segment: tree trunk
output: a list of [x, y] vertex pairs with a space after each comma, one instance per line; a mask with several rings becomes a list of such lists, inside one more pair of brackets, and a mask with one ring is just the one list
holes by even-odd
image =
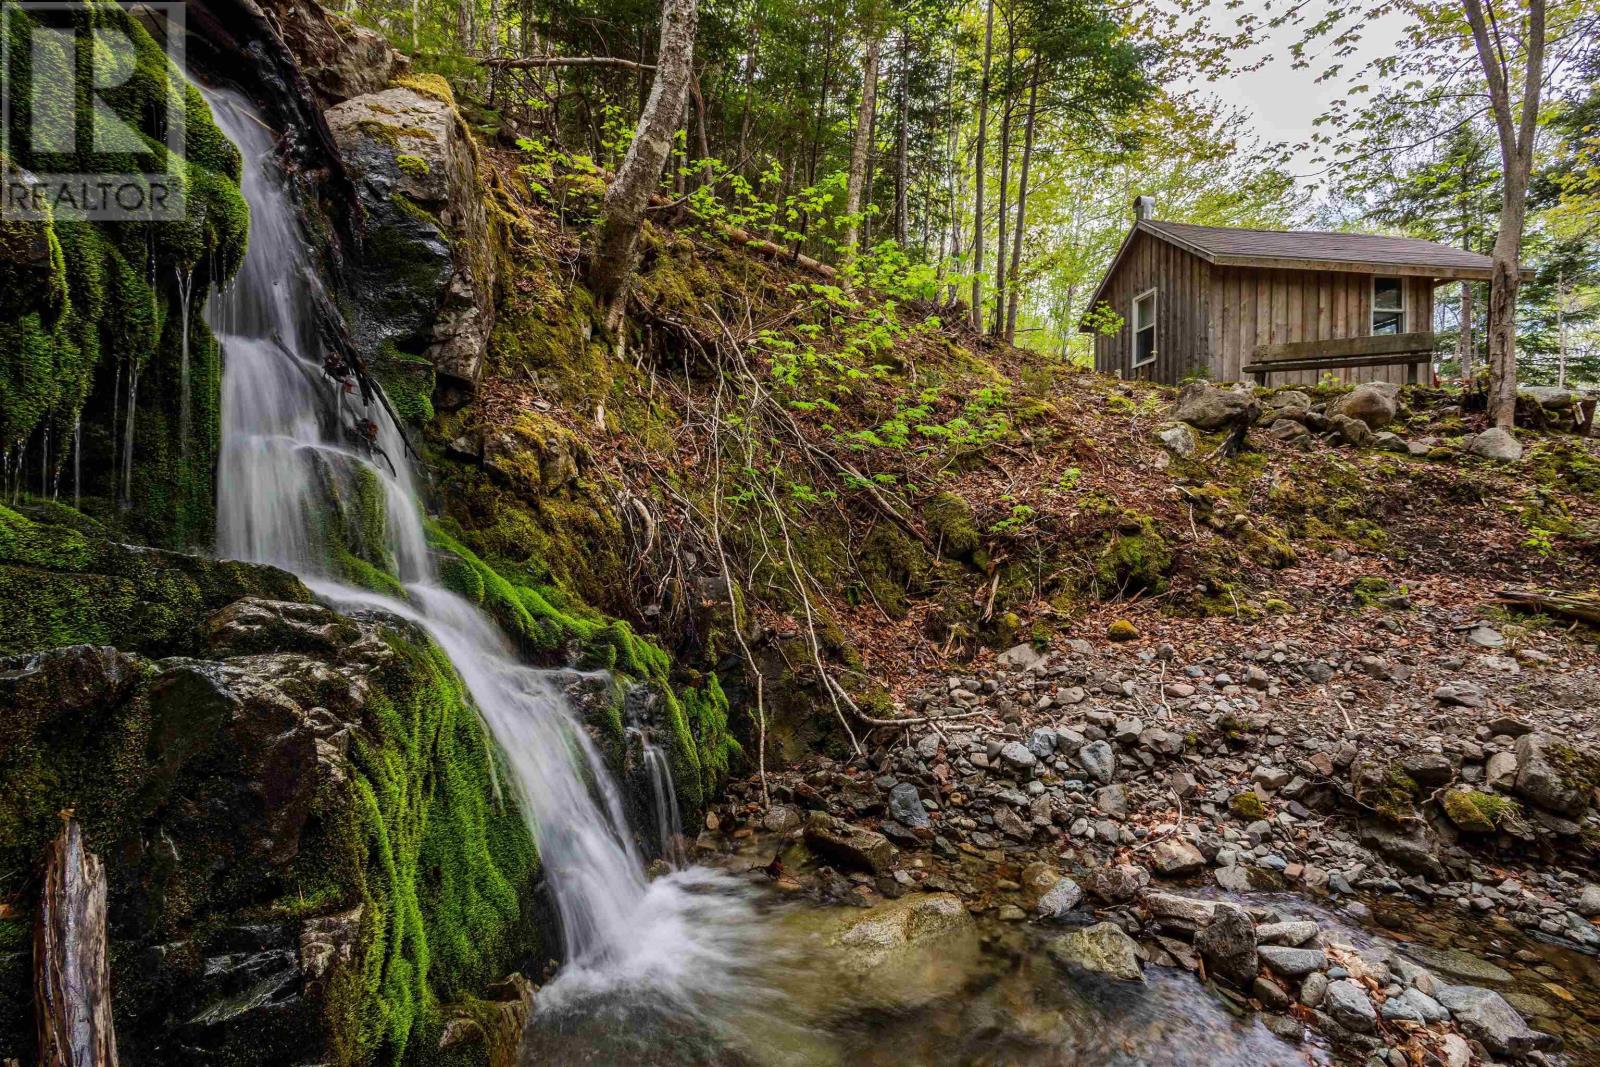
[[862, 195], [871, 143], [876, 101], [876, 86], [881, 43], [874, 36], [868, 43], [863, 75], [861, 96], [847, 182], [845, 213], [846, 217], [845, 248], [847, 255], [857, 250], [860, 226], [857, 216], [862, 208]]
[[589, 280], [598, 302], [610, 317], [620, 311], [622, 296], [632, 272], [637, 240], [651, 195], [661, 179], [663, 167], [673, 148], [673, 136], [684, 110], [690, 77], [697, 20], [697, 0], [664, 0], [661, 39], [652, 89], [626, 156], [604, 196], [603, 214], [589, 263]]
[[35, 941], [35, 988], [39, 1065], [43, 1067], [117, 1067], [118, 1060], [113, 1023], [107, 947], [106, 876], [100, 859], [85, 849], [79, 824], [68, 816], [62, 830], [48, 848]]
[[[835, 41], [834, 25], [830, 20], [827, 33], [822, 74], [821, 90], [816, 112], [805, 182], [807, 188], [815, 184], [817, 166], [829, 92], [831, 85], [832, 65]], [[798, 257], [809, 230], [809, 212], [802, 211], [798, 231], [800, 236], [795, 243], [794, 252]]]
[[1464, 280], [1461, 284], [1460, 300], [1461, 304], [1461, 320], [1458, 341], [1458, 359], [1463, 379], [1471, 379], [1475, 360], [1475, 350], [1473, 334], [1474, 315], [1472, 282]]
[[971, 318], [974, 329], [981, 332], [983, 325], [982, 311], [983, 239], [984, 159], [991, 72], [994, 0], [988, 0], [987, 5], [984, 44], [984, 55], [980, 87], [978, 130], [976, 143], [974, 229], [972, 245], [973, 253], [973, 272]]
[[759, 23], [754, 23], [752, 27], [750, 44], [744, 73], [740, 123], [737, 149], [733, 162], [733, 169], [742, 174], [748, 174], [746, 167], [746, 155], [750, 129], [751, 103], [753, 80], [756, 68], [760, 35]]
[[1500, 146], [1504, 176], [1498, 234], [1493, 248], [1488, 317], [1489, 410], [1495, 425], [1510, 430], [1514, 424], [1516, 401], [1516, 299], [1520, 281], [1520, 248], [1525, 220], [1527, 187], [1530, 174], [1543, 69], [1545, 38], [1545, 0], [1529, 0], [1527, 23], [1519, 38], [1526, 43], [1520, 116], [1514, 115], [1505, 58], [1511, 43], [1503, 40], [1499, 22], [1491, 29], [1486, 20], [1481, 0], [1462, 0], [1477, 52], [1486, 79]]
[[908, 136], [909, 114], [909, 34], [902, 29], [900, 47], [900, 69], [898, 109], [898, 123], [895, 172], [895, 212], [894, 227], [895, 239], [901, 248], [905, 249], [909, 243], [908, 194]]
[[995, 271], [996, 289], [994, 316], [990, 334], [998, 339], [1002, 335], [1006, 298], [1007, 241], [1009, 184], [1010, 177], [1009, 162], [1010, 139], [1015, 108], [1011, 82], [1015, 64], [1015, 27], [1014, 18], [1007, 16], [1007, 37], [1006, 90], [1003, 110], [999, 152], [996, 265]]
[[1014, 241], [1006, 290], [1006, 307], [1004, 339], [1008, 344], [1014, 343], [1019, 303], [1020, 264], [1023, 250], [1025, 217], [1031, 159], [1035, 141], [1038, 91], [1041, 77], [1040, 58], [1035, 54], [1030, 84], [1024, 143], [1016, 210]]

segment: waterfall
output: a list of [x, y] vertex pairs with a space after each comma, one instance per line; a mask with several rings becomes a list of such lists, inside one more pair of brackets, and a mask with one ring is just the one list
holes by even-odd
[[[449, 656], [504, 757], [515, 795], [534, 835], [562, 928], [568, 968], [540, 997], [548, 1005], [557, 986], [590, 992], [649, 986], [690, 1011], [728, 994], [756, 932], [754, 912], [739, 883], [724, 875], [689, 868], [649, 882], [626, 822], [621, 794], [558, 684], [561, 675], [520, 664], [504, 636], [476, 606], [439, 585], [426, 541], [419, 502], [400, 431], [377, 406], [358, 410], [359, 401], [326, 376], [311, 308], [334, 303], [315, 300], [319, 277], [276, 160], [274, 136], [245, 100], [229, 90], [206, 90], [216, 121], [244, 154], [242, 190], [252, 215], [250, 244], [232, 285], [208, 302], [206, 317], [221, 346], [224, 364], [217, 548], [226, 556], [275, 564], [300, 574], [321, 597], [336, 606], [382, 610], [423, 626]], [[343, 501], [353, 500], [358, 479], [380, 479], [388, 507], [383, 553], [407, 592], [404, 600], [346, 585], [331, 566], [322, 530]]]

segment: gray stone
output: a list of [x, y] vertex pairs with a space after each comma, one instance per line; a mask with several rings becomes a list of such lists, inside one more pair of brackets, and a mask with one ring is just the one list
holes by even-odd
[[1532, 733], [1520, 737], [1516, 743], [1517, 769], [1514, 786], [1518, 793], [1539, 806], [1561, 814], [1574, 815], [1582, 813], [1588, 805], [1590, 791], [1560, 764], [1578, 753], [1569, 743], [1544, 733]]
[[1581, 916], [1585, 918], [1591, 918], [1600, 917], [1600, 885], [1592, 884], [1586, 884], [1580, 893], [1574, 906], [1574, 910]]
[[1411, 455], [1411, 448], [1408, 442], [1397, 434], [1387, 431], [1383, 431], [1375, 434], [1372, 441], [1372, 446], [1379, 450]]
[[1554, 1044], [1549, 1036], [1529, 1028], [1519, 1013], [1497, 992], [1472, 987], [1446, 986], [1438, 990], [1437, 1000], [1453, 1014], [1456, 1023], [1468, 1036], [1478, 1039], [1491, 1052], [1498, 1055], [1520, 1056]]
[[[1217, 912], [1212, 922], [1197, 932], [1194, 943], [1196, 949], [1207, 962], [1209, 971], [1229, 980], [1240, 988], [1249, 989], [1259, 969], [1254, 925], [1246, 915], [1236, 909], [1224, 909]], [[1279, 950], [1297, 952], [1306, 950]]]
[[1095, 806], [1106, 815], [1116, 818], [1125, 818], [1128, 812], [1128, 803], [1126, 789], [1122, 784], [1112, 784], [1100, 788], [1095, 791], [1094, 798]]
[[1155, 845], [1151, 851], [1152, 864], [1158, 873], [1167, 877], [1179, 877], [1196, 872], [1204, 867], [1206, 862], [1204, 857], [1194, 845], [1181, 838], [1168, 838]]
[[1125, 864], [1116, 866], [1096, 868], [1085, 878], [1087, 890], [1097, 898], [1108, 904], [1118, 904], [1127, 902], [1138, 896], [1148, 882], [1148, 875], [1142, 868]]
[[1018, 644], [999, 654], [996, 662], [1001, 666], [1020, 671], [1031, 669], [1043, 663], [1046, 656], [1029, 644]]
[[1485, 783], [1491, 786], [1508, 787], [1513, 784], [1516, 776], [1517, 764], [1516, 756], [1512, 752], [1502, 751], [1491, 754], [1485, 765]]
[[1081, 904], [1084, 894], [1083, 890], [1072, 878], [1062, 877], [1039, 899], [1036, 910], [1043, 918], [1057, 920], [1063, 919]]
[[889, 813], [891, 817], [905, 826], [914, 830], [931, 826], [931, 821], [921, 801], [917, 788], [910, 782], [900, 782], [891, 789], [889, 801]]
[[1128, 981], [1143, 981], [1142, 971], [1135, 942], [1115, 923], [1102, 922], [1083, 929], [1070, 932], [1050, 942], [1048, 952], [1057, 961], [1110, 977]]
[[1392, 383], [1374, 382], [1362, 384], [1330, 405], [1330, 413], [1360, 420], [1370, 429], [1379, 431], [1393, 422], [1398, 410], [1398, 386]]
[[1482, 708], [1485, 704], [1485, 696], [1482, 688], [1471, 682], [1452, 680], [1443, 683], [1435, 689], [1433, 696], [1436, 701], [1446, 705], [1473, 708]]
[[1027, 744], [1030, 751], [1041, 760], [1047, 759], [1054, 753], [1057, 742], [1057, 732], [1048, 728], [1037, 728], [1031, 732]]
[[1492, 427], [1473, 437], [1467, 447], [1468, 452], [1477, 456], [1499, 462], [1518, 462], [1522, 459], [1523, 447], [1508, 430], [1498, 427]]
[[1308, 920], [1296, 920], [1283, 922], [1263, 924], [1257, 927], [1258, 941], [1264, 945], [1274, 945], [1297, 946], [1303, 945], [1315, 938], [1320, 930], [1316, 922]]
[[1331, 979], [1325, 974], [1317, 971], [1307, 975], [1300, 987], [1299, 999], [1302, 1004], [1311, 1008], [1316, 1008], [1323, 1002]]
[[1376, 1028], [1377, 1014], [1364, 988], [1353, 980], [1341, 979], [1329, 983], [1323, 1002], [1323, 1008], [1334, 1021], [1349, 1030], [1359, 1033], [1372, 1033]]
[[1193, 455], [1197, 446], [1196, 438], [1191, 428], [1187, 424], [1180, 423], [1158, 430], [1156, 436], [1163, 446], [1178, 456], [1185, 457]]
[[1027, 746], [1015, 741], [1004, 744], [1001, 749], [999, 755], [1001, 760], [1011, 768], [1024, 771], [1032, 771], [1038, 763], [1038, 758]]
[[1101, 783], [1109, 783], [1114, 777], [1117, 765], [1117, 755], [1108, 741], [1098, 740], [1089, 743], [1080, 748], [1077, 753], [1077, 760], [1090, 777]]
[[1449, 1012], [1435, 1000], [1415, 988], [1407, 988], [1399, 994], [1385, 1001], [1381, 1009], [1381, 1014], [1384, 1019], [1417, 1022], [1442, 1022], [1449, 1018]]
[[1260, 404], [1250, 392], [1221, 389], [1204, 382], [1191, 382], [1180, 389], [1173, 417], [1203, 431], [1210, 432], [1254, 424], [1260, 413]]
[[1327, 964], [1326, 954], [1320, 949], [1267, 945], [1262, 945], [1258, 950], [1261, 960], [1274, 971], [1289, 978], [1300, 978], [1314, 971], [1322, 970]]

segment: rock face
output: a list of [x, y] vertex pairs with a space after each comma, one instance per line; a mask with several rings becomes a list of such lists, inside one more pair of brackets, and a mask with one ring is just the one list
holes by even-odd
[[403, 70], [407, 62], [379, 33], [361, 26], [311, 0], [256, 0], [298, 63], [300, 69], [324, 106], [384, 89], [392, 77]]
[[[400, 1042], [437, 1041], [442, 1015], [432, 1004], [509, 970], [538, 944], [521, 900], [534, 892], [539, 868], [533, 842], [513, 802], [497, 798], [487, 739], [442, 655], [411, 627], [387, 621], [352, 621], [318, 605], [256, 598], [233, 604], [205, 619], [192, 648], [208, 656], [159, 659], [82, 644], [0, 661], [0, 783], [0, 892], [14, 921], [28, 922], [35, 895], [29, 881], [44, 842], [60, 828], [56, 811], [72, 807], [90, 848], [104, 858], [112, 927], [109, 948], [123, 1062], [198, 1062], [254, 1065], [332, 1062], [341, 1048], [359, 1063]], [[0, 995], [0, 1058], [32, 1062], [32, 1019], [28, 1004]], [[28, 953], [0, 952], [0, 989], [27, 989]], [[362, 975], [395, 967], [396, 983], [367, 983]], [[399, 1000], [419, 1010], [397, 1013]]]
[[1398, 409], [1398, 386], [1392, 383], [1373, 382], [1360, 385], [1331, 405], [1330, 414], [1336, 414], [1361, 421], [1371, 430], [1380, 430], [1394, 422]]
[[366, 234], [354, 277], [353, 336], [406, 417], [433, 392], [432, 372], [440, 376], [440, 398], [453, 403], [471, 392], [479, 377], [492, 325], [494, 275], [491, 234], [480, 184], [475, 148], [442, 80], [417, 78], [412, 83], [358, 96], [327, 109], [326, 118], [366, 213]]
[[1246, 427], [1253, 424], [1260, 415], [1260, 404], [1251, 393], [1221, 389], [1203, 382], [1191, 382], [1180, 390], [1173, 415], [1175, 419], [1207, 432]]

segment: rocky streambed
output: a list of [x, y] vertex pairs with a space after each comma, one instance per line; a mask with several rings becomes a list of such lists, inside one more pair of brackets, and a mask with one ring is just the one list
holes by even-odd
[[[730, 803], [711, 812], [695, 846], [782, 898], [877, 911], [924, 898], [952, 899], [976, 917], [987, 951], [1071, 999], [1113, 983], [1093, 1035], [1113, 1034], [1134, 1050], [1148, 988], [1183, 991], [1178, 1016], [1211, 1011], [1250, 1020], [1240, 1062], [1303, 1062], [1308, 1057], [1363, 1064], [1600, 1063], [1600, 1028], [1595, 1017], [1600, 890], [1594, 883], [1596, 678], [1592, 648], [1468, 613], [1407, 605], [1405, 614], [1376, 613], [1361, 636], [1211, 641], [1203, 651], [1116, 632], [1043, 650], [1021, 645], [967, 675], [934, 679], [905, 693], [908, 727], [858, 755], [808, 765], [734, 788]], [[1033, 1024], [1017, 1015], [989, 1014], [990, 1054], [942, 1060], [903, 1035], [890, 1041], [915, 1062], [1034, 1062], [1007, 1042]], [[943, 999], [944, 1050], [969, 1037], [952, 1019], [977, 1013], [989, 980]], [[1040, 1063], [1102, 1056], [1097, 1045], [1065, 1041]], [[891, 1011], [873, 1033], [895, 1033], [915, 1012]], [[1169, 1062], [1229, 1062], [1222, 1053], [1187, 1053]], [[873, 1037], [850, 1055], [870, 1061]], [[1147, 1050], [1127, 1062], [1167, 1062]], [[924, 1019], [911, 1032], [941, 1033]]]

